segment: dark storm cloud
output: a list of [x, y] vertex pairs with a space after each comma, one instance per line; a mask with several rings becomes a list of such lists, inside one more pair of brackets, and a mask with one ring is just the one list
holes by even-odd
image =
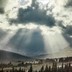
[[[16, 52], [20, 52], [21, 54], [25, 54], [24, 53], [29, 56], [36, 55], [41, 53], [45, 53], [44, 44], [43, 38], [41, 34], [41, 30], [39, 29], [32, 30], [24, 29], [19, 29], [18, 31], [12, 39], [10, 40], [9, 45], [11, 45], [15, 48], [13, 49], [12, 47], [12, 50]], [[31, 38], [30, 36], [31, 34]], [[29, 39], [29, 37], [30, 37], [30, 38]]]
[[70, 25], [69, 24], [66, 28], [65, 33], [69, 35], [72, 35], [72, 26]]
[[61, 21], [59, 21], [58, 20], [57, 25], [63, 29], [67, 29], [66, 28], [63, 24], [63, 23], [62, 19]]
[[31, 7], [26, 8], [28, 9], [19, 8], [18, 12], [18, 16], [17, 14], [18, 18], [16, 20], [14, 19], [10, 19], [10, 23], [15, 23], [16, 24], [20, 23], [24, 24], [25, 22], [25, 24], [30, 23], [35, 23], [43, 25], [43, 24], [49, 26], [50, 26], [50, 27], [55, 25], [55, 17], [54, 19], [53, 15], [46, 15], [47, 11], [48, 10], [41, 10], [40, 11], [39, 6], [37, 2], [36, 4], [34, 0], [31, 6]]
[[70, 45], [72, 48], [72, 26], [70, 25], [68, 25], [65, 30], [63, 34], [63, 35], [67, 41]]
[[72, 47], [72, 38], [69, 36], [71, 35], [63, 34], [64, 37], [69, 44], [70, 47]]
[[65, 7], [69, 8], [67, 7], [72, 7], [72, 0], [68, 0], [68, 1], [65, 6]]

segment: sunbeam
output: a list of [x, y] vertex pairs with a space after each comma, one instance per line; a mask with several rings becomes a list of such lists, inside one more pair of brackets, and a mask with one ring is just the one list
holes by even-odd
[[[69, 48], [69, 44], [62, 35], [61, 33], [57, 32], [59, 30], [55, 30], [49, 29], [47, 27], [47, 31], [45, 26], [45, 29], [43, 26], [42, 30], [43, 30], [42, 34], [44, 39], [45, 48], [46, 54], [51, 55], [51, 57], [56, 57], [56, 55], [53, 55], [65, 49]], [[63, 54], [59, 55], [59, 57], [63, 57], [60, 55], [64, 54], [62, 55], [65, 56], [67, 55], [61, 52]]]
[[11, 51], [13, 49], [9, 50], [11, 49], [8, 49], [7, 43], [8, 45], [9, 40], [14, 36], [16, 32], [15, 31], [12, 33], [10, 32], [6, 34], [6, 35], [0, 42], [0, 49], [2, 50], [6, 50]]

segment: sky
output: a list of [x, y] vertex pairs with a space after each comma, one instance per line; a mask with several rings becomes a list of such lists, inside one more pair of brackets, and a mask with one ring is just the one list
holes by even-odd
[[[72, 54], [72, 23], [72, 0], [0, 0], [0, 31], [0, 50], [4, 50], [13, 52], [28, 56], [35, 56], [45, 54], [52, 56], [50, 57], [54, 57], [71, 56]], [[59, 55], [56, 54], [60, 53], [59, 54]]]

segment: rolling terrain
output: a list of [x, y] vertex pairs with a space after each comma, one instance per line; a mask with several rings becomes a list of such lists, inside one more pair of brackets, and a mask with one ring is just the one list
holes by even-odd
[[32, 58], [25, 56], [15, 53], [11, 52], [2, 50], [0, 50], [0, 60], [1, 62], [4, 61], [2, 62], [7, 61], [18, 61], [21, 60], [19, 61], [26, 60], [30, 60]]

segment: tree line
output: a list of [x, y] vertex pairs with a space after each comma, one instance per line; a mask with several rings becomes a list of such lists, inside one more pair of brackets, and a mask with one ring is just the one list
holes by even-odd
[[49, 66], [45, 65], [47, 66], [43, 66], [39, 69], [41, 70], [36, 70], [34, 71], [32, 64], [29, 69], [26, 71], [20, 67], [18, 70], [13, 67], [12, 68], [11, 70], [6, 71], [2, 68], [0, 71], [1, 72], [72, 72], [72, 68], [71, 63], [67, 63], [67, 64], [62, 63], [60, 67], [58, 66], [56, 62], [55, 62], [51, 65], [53, 66]]

